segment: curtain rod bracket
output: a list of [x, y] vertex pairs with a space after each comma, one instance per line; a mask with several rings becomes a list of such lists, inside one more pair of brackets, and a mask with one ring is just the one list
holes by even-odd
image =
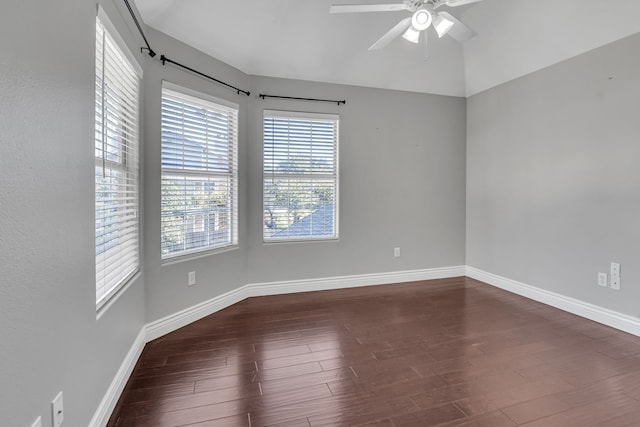
[[156, 52], [154, 51], [150, 48], [145, 47], [141, 47], [140, 50], [142, 52], [143, 52], [147, 51], [148, 55], [152, 58], [156, 56]]
[[156, 54], [152, 49], [136, 16], [128, 0], [123, 0], [136, 26], [146, 45], [146, 47], [141, 47], [141, 52], [145, 50], [149, 51], [148, 52], [149, 56], [153, 58]]

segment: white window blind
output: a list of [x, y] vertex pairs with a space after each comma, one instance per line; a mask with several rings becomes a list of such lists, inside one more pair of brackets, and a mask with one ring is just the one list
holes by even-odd
[[161, 246], [162, 257], [167, 258], [237, 245], [237, 143], [238, 107], [219, 100], [210, 100], [205, 96], [195, 96], [164, 82], [162, 96], [162, 161]]
[[96, 236], [96, 303], [99, 308], [125, 284], [139, 269], [139, 220], [138, 215], [139, 193], [138, 151], [139, 139], [139, 94], [140, 76], [101, 19], [96, 19], [96, 62], [95, 107], [95, 214]]
[[300, 113], [265, 110], [263, 118], [263, 177], [264, 181], [263, 194], [264, 213], [263, 235], [264, 241], [279, 241], [333, 239], [338, 238], [338, 116], [322, 114]]

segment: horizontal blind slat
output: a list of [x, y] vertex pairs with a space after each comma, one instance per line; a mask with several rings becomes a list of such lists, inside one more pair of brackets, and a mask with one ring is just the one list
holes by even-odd
[[287, 117], [288, 113], [279, 116], [277, 112], [265, 112], [263, 123], [263, 169], [264, 231], [263, 236], [265, 241], [329, 238], [337, 238], [337, 118], [328, 120], [318, 118], [315, 114], [311, 117], [305, 118], [303, 113], [296, 113], [294, 117]]
[[96, 65], [95, 138], [94, 143], [96, 159], [95, 183], [96, 261], [96, 303], [101, 304], [105, 299], [116, 292], [139, 268], [139, 242], [138, 135], [139, 99], [140, 79], [134, 69], [98, 18], [96, 24]]
[[183, 95], [163, 87], [161, 136], [162, 145], [161, 156], [162, 175], [161, 182], [161, 233], [162, 237], [161, 250], [163, 258], [180, 255], [237, 244], [237, 110], [188, 95]]

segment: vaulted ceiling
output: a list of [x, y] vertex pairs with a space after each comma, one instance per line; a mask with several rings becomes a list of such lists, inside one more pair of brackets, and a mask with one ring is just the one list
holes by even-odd
[[429, 58], [425, 60], [421, 47], [408, 42], [400, 37], [382, 50], [369, 52], [368, 47], [400, 20], [411, 15], [407, 11], [371, 13], [329, 14], [330, 4], [363, 3], [394, 3], [402, 0], [136, 0], [136, 4], [146, 24], [235, 67], [248, 74], [459, 96], [469, 96], [640, 31], [640, 0], [488, 0], [456, 8], [442, 7], [479, 33], [463, 45], [446, 36], [440, 40], [432, 32], [429, 44]]

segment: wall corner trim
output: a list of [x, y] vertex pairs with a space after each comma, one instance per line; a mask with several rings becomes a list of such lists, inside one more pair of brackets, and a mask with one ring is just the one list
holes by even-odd
[[146, 342], [146, 336], [145, 327], [143, 327], [133, 343], [105, 394], [88, 426], [91, 427], [102, 427], [106, 426], [130, 376], [141, 354]]
[[466, 266], [466, 276], [483, 282], [493, 286], [565, 311], [640, 337], [640, 318], [630, 316], [604, 308], [579, 300], [526, 284], [504, 277], [472, 267]]

